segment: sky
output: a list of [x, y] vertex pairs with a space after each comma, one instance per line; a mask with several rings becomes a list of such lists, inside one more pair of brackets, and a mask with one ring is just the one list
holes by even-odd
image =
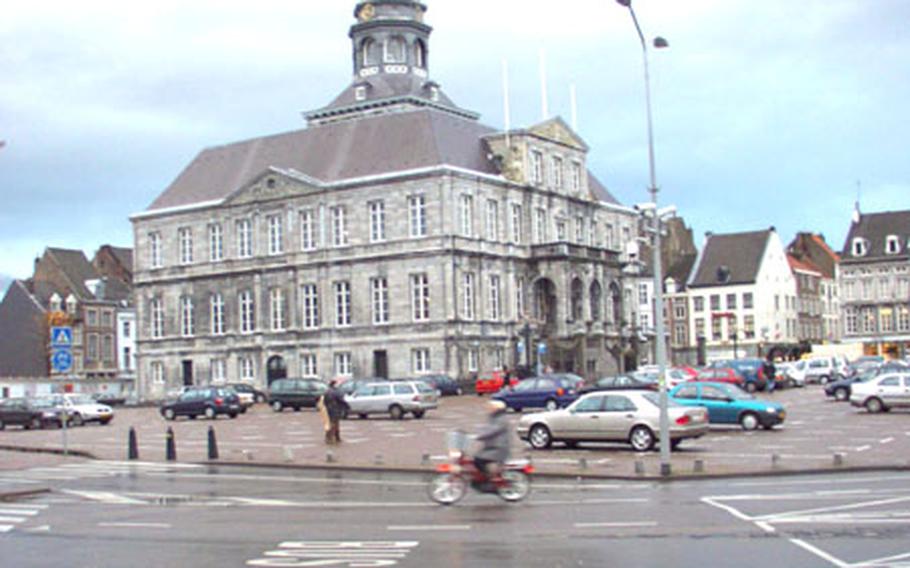
[[[34, 0], [3, 11], [0, 28], [0, 166], [0, 276], [29, 277], [34, 259], [48, 246], [84, 249], [89, 256], [103, 243], [132, 247], [130, 215], [145, 210], [202, 148], [305, 127], [301, 112], [326, 106], [352, 79], [349, 32], [355, 0], [265, 0], [255, 3], [226, 0], [163, 0], [141, 3], [88, 0], [69, 2]], [[822, 233], [835, 250], [842, 247], [856, 199], [864, 212], [910, 209], [910, 163], [905, 136], [910, 127], [910, 2], [901, 0], [633, 0], [645, 36], [665, 36], [670, 49], [649, 52], [657, 179], [661, 205], [674, 204], [702, 243], [704, 234], [776, 228], [786, 244], [799, 230]], [[641, 46], [628, 10], [611, 0], [428, 0], [427, 22], [435, 28], [429, 46], [430, 75], [458, 105], [481, 113], [483, 124], [504, 127], [502, 61], [508, 61], [512, 127], [526, 127], [542, 121], [540, 54], [545, 54], [549, 111], [571, 123], [570, 84], [577, 86], [578, 132], [590, 147], [588, 166], [624, 205], [649, 201], [646, 114]]]

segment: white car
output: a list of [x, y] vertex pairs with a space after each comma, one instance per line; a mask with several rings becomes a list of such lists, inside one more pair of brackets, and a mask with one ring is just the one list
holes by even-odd
[[806, 383], [806, 377], [807, 363], [804, 361], [790, 362], [781, 362], [775, 364], [778, 374], [786, 375], [787, 381], [792, 382], [792, 386], [800, 387], [804, 387]]
[[96, 402], [91, 396], [83, 394], [70, 394], [68, 393], [51, 397], [55, 405], [64, 407], [69, 418], [69, 423], [75, 426], [79, 426], [87, 422], [97, 422], [103, 425], [110, 423], [114, 416], [113, 410], [110, 406]]
[[876, 413], [900, 407], [910, 407], [910, 372], [889, 372], [864, 382], [853, 383], [850, 399], [852, 405], [858, 407], [865, 407], [869, 413]]
[[805, 377], [805, 381], [809, 383], [818, 383], [824, 385], [830, 382], [840, 380], [848, 375], [846, 360], [839, 357], [833, 356], [824, 356], [822, 357], [812, 357], [805, 360], [806, 366]]

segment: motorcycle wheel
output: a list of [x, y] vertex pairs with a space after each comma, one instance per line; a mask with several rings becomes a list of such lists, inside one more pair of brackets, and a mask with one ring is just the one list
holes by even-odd
[[531, 486], [529, 477], [524, 472], [515, 470], [507, 470], [502, 473], [502, 477], [505, 482], [498, 490], [499, 497], [508, 502], [516, 502], [525, 498], [530, 492]]
[[434, 476], [430, 481], [428, 488], [428, 494], [431, 499], [436, 502], [443, 505], [452, 505], [464, 497], [467, 491], [467, 484], [465, 480], [462, 476], [449, 473], [442, 473]]

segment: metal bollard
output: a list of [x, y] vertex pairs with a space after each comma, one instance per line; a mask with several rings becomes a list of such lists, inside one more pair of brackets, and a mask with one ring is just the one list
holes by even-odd
[[166, 434], [166, 461], [176, 461], [177, 457], [176, 452], [176, 446], [174, 433], [171, 427], [168, 427]]
[[696, 459], [694, 462], [693, 467], [693, 472], [696, 473], [704, 473], [704, 460], [700, 459]]
[[422, 456], [421, 461], [421, 465], [425, 466], [430, 464], [430, 454], [428, 453], [423, 453]]
[[129, 430], [128, 445], [128, 460], [139, 460], [139, 455], [137, 437], [136, 430], [131, 426]]
[[215, 432], [212, 426], [209, 426], [208, 431], [208, 460], [217, 460], [219, 457]]
[[588, 468], [588, 463], [586, 458], [583, 457], [578, 459], [578, 468], [584, 470]]
[[844, 462], [844, 457], [845, 457], [843, 453], [838, 452], [833, 455], [833, 465], [837, 467], [843, 466]]
[[780, 455], [776, 453], [774, 453], [771, 457], [771, 464], [773, 469], [777, 469], [780, 465]]
[[376, 454], [374, 460], [374, 464], [377, 465], [382, 465], [383, 463], [383, 455], [381, 454]]
[[645, 473], [645, 467], [644, 462], [640, 460], [636, 460], [634, 463], [634, 469], [636, 474], [639, 475], [644, 475]]
[[293, 448], [290, 446], [284, 446], [284, 458], [286, 462], [293, 462], [294, 460]]
[[325, 459], [327, 463], [331, 463], [335, 462], [335, 458], [333, 453], [331, 450], [327, 450], [329, 451], [326, 451], [326, 455]]

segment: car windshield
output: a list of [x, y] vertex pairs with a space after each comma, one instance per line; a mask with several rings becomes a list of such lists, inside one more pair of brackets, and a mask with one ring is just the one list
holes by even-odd
[[431, 387], [431, 386], [424, 382], [416, 382], [418, 390], [422, 393], [431, 393], [435, 391], [435, 389]]
[[39, 399], [34, 399], [32, 402], [32, 406], [36, 408], [51, 408], [55, 406], [54, 402], [50, 399], [44, 398]]
[[71, 403], [75, 405], [79, 405], [94, 404], [95, 402], [90, 396], [83, 395], [68, 397]]
[[[660, 395], [657, 393], [648, 393], [643, 395], [643, 399], [644, 398], [656, 407], [660, 408]], [[672, 407], [683, 406], [675, 401], [668, 397], [667, 401], [668, 407]]]
[[752, 400], [756, 398], [751, 394], [736, 385], [728, 384], [720, 385], [724, 391], [732, 398], [739, 400]]

